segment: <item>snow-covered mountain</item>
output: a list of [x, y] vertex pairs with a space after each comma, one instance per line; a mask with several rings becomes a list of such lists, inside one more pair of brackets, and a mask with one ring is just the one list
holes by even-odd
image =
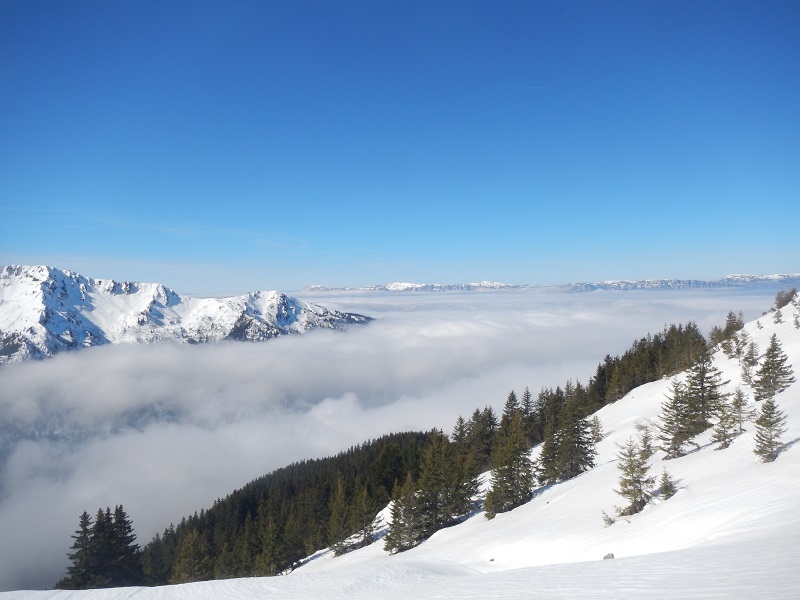
[[710, 288], [783, 288], [800, 287], [800, 273], [793, 274], [757, 275], [728, 275], [716, 280], [670, 279], [636, 280], [618, 280], [572, 283], [550, 286], [537, 286], [526, 284], [521, 285], [487, 281], [459, 284], [434, 284], [398, 282], [372, 285], [356, 288], [330, 288], [319, 285], [306, 286], [304, 292], [350, 291], [427, 292], [466, 291], [478, 291], [529, 288], [542, 288], [564, 292], [587, 292], [601, 290], [664, 290]]
[[5, 266], [0, 269], [0, 364], [50, 356], [60, 351], [112, 343], [130, 343], [169, 340], [187, 343], [217, 342], [223, 340], [264, 341], [280, 335], [302, 333], [314, 328], [339, 329], [352, 324], [366, 324], [371, 317], [350, 313], [344, 313], [300, 301], [276, 291], [260, 291], [227, 298], [202, 298], [183, 296], [160, 284], [129, 282], [88, 278], [71, 271], [42, 266]]
[[[630, 436], [638, 437], [637, 424], [656, 422], [671, 382], [664, 379], [636, 388], [623, 398], [597, 411], [606, 434], [599, 444], [595, 467], [572, 480], [538, 489], [532, 501], [488, 522], [480, 511], [461, 524], [439, 531], [417, 548], [390, 557], [379, 542], [337, 558], [328, 549], [316, 553], [288, 576], [204, 582], [156, 588], [132, 588], [111, 590], [16, 592], [0, 593], [0, 600], [179, 600], [202, 597], [226, 599], [272, 598], [281, 600], [375, 598], [405, 600], [424, 598], [492, 600], [526, 598], [559, 599], [667, 599], [710, 598], [795, 599], [800, 588], [800, 477], [800, 382], [796, 382], [774, 399], [787, 418], [783, 449], [775, 462], [763, 464], [753, 453], [755, 428], [751, 420], [729, 448], [717, 451], [710, 430], [696, 439], [700, 447], [683, 457], [665, 462], [663, 450], [652, 456], [650, 473], [657, 477], [666, 467], [679, 488], [676, 495], [666, 500], [656, 494], [641, 513], [619, 519], [609, 527], [604, 526], [600, 511], [614, 515], [613, 506], [625, 503], [615, 492], [619, 478], [617, 453]], [[748, 335], [763, 351], [775, 333], [796, 375], [800, 380], [800, 330], [794, 323], [800, 316], [800, 301], [783, 309], [779, 323], [769, 314], [744, 326]], [[742, 382], [739, 363], [718, 351], [714, 358], [730, 391], [739, 385], [752, 399], [752, 390]], [[387, 509], [379, 517], [389, 518]]]

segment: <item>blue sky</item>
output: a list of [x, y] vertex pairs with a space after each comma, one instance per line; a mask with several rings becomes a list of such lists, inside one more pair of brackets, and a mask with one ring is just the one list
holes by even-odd
[[4, 0], [0, 4], [0, 263], [48, 264], [94, 277], [159, 281], [185, 293], [241, 293], [254, 289], [296, 290], [305, 285], [351, 286], [398, 281], [457, 283], [484, 279], [537, 284], [628, 278], [716, 278], [732, 272], [767, 273], [800, 271], [800, 2], [468, 2], [243, 2], [137, 2]]

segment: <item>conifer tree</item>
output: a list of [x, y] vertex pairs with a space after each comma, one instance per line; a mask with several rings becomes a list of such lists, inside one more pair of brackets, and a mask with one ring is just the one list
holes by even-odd
[[688, 373], [685, 386], [686, 408], [689, 414], [689, 425], [692, 436], [701, 433], [711, 427], [711, 417], [716, 412], [717, 406], [726, 395], [722, 392], [722, 387], [729, 382], [723, 382], [721, 372], [714, 366], [712, 352], [707, 347], [700, 355]]
[[403, 484], [396, 483], [392, 496], [391, 519], [387, 533], [384, 539], [385, 543], [384, 547], [388, 552], [395, 553], [404, 551], [416, 546], [422, 541], [422, 529], [419, 519], [416, 490], [412, 476], [408, 473]]
[[143, 576], [140, 550], [133, 532], [132, 522], [121, 505], [115, 507], [112, 525], [113, 553], [112, 570], [111, 574], [113, 585], [122, 587], [140, 584]]
[[183, 583], [207, 580], [212, 572], [206, 542], [196, 529], [190, 529], [181, 541], [176, 562], [173, 568], [171, 583]]
[[367, 488], [358, 481], [353, 492], [353, 499], [350, 508], [351, 521], [350, 524], [350, 529], [360, 533], [360, 540], [359, 545], [362, 547], [369, 545], [374, 541], [374, 527], [373, 523], [374, 515], [374, 511], [371, 507]]
[[448, 438], [439, 430], [434, 430], [429, 433], [428, 441], [423, 451], [419, 482], [418, 507], [418, 512], [423, 536], [427, 538], [439, 529], [451, 523], [454, 517], [450, 512], [456, 484], [453, 475], [455, 471], [455, 463], [451, 453]]
[[722, 397], [717, 405], [716, 414], [717, 423], [714, 426], [711, 442], [719, 444], [718, 450], [724, 449], [729, 447], [736, 433], [737, 423], [737, 418], [732, 406], [727, 397]]
[[349, 521], [348, 506], [344, 481], [339, 471], [337, 478], [331, 497], [329, 504], [330, 516], [328, 524], [328, 539], [336, 557], [347, 551], [346, 542], [349, 532]]
[[528, 455], [521, 414], [517, 412], [511, 420], [508, 435], [502, 438], [497, 446], [493, 460], [495, 467], [492, 473], [491, 486], [487, 494], [484, 506], [486, 519], [492, 519], [498, 513], [508, 511], [527, 502], [532, 498], [533, 480], [533, 467]]
[[86, 589], [91, 583], [93, 576], [93, 567], [91, 559], [91, 542], [92, 520], [90, 515], [85, 510], [79, 518], [79, 527], [72, 537], [75, 541], [71, 547], [72, 553], [67, 554], [72, 564], [67, 569], [67, 575], [54, 586], [60, 589]]
[[653, 455], [655, 451], [653, 445], [654, 441], [653, 434], [650, 423], [647, 420], [641, 423], [637, 423], [636, 429], [639, 433], [639, 441], [638, 441], [643, 460], [649, 460]]
[[558, 480], [562, 481], [570, 479], [594, 467], [594, 460], [596, 452], [591, 433], [591, 427], [588, 419], [581, 417], [580, 409], [575, 400], [570, 400], [565, 404], [559, 419], [560, 426], [556, 459], [557, 463]]
[[671, 395], [666, 396], [667, 400], [661, 405], [660, 423], [659, 427], [660, 433], [659, 438], [662, 443], [662, 448], [665, 452], [667, 459], [676, 458], [684, 455], [684, 446], [692, 436], [691, 428], [687, 422], [688, 416], [687, 404], [684, 385], [674, 379], [671, 383]]
[[669, 473], [665, 467], [659, 480], [659, 492], [663, 500], [669, 499], [671, 497], [676, 493], [677, 489], [670, 473]]
[[605, 434], [603, 430], [602, 424], [597, 414], [592, 416], [590, 423], [590, 438], [593, 445], [596, 446], [604, 438]]
[[788, 388], [795, 380], [791, 367], [788, 363], [788, 357], [783, 351], [776, 334], [773, 334], [760, 366], [756, 372], [753, 382], [754, 396], [757, 401], [770, 398]]
[[499, 427], [499, 431], [500, 435], [507, 435], [510, 427], [511, 421], [514, 415], [520, 412], [520, 405], [517, 397], [513, 389], [509, 394], [506, 400], [500, 422]]
[[782, 445], [780, 437], [785, 433], [786, 416], [777, 406], [773, 397], [767, 397], [763, 403], [758, 417], [755, 422], [756, 428], [754, 453], [760, 457], [763, 462], [771, 462], [776, 459]]
[[745, 420], [751, 418], [751, 412], [748, 407], [747, 398], [741, 388], [737, 386], [733, 394], [731, 401], [731, 411], [733, 415], [735, 424], [735, 434], [740, 435], [744, 432], [743, 424]]
[[754, 371], [758, 364], [759, 350], [757, 345], [754, 341], [750, 341], [747, 346], [741, 359], [741, 377], [743, 382], [747, 385], [751, 387], [753, 386]]
[[531, 393], [528, 387], [526, 387], [520, 400], [520, 409], [522, 413], [525, 434], [528, 446], [532, 446], [535, 442], [534, 431], [535, 433], [536, 406]]
[[617, 508], [618, 515], [623, 516], [630, 515], [640, 512], [648, 502], [656, 479], [649, 475], [649, 466], [646, 460], [642, 460], [641, 450], [635, 440], [631, 436], [618, 454], [618, 469], [620, 470], [619, 489], [614, 491], [629, 502], [627, 507]]

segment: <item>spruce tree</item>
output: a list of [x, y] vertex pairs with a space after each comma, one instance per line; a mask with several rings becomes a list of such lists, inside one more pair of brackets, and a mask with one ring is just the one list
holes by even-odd
[[619, 489], [614, 491], [629, 502], [628, 507], [616, 508], [618, 515], [623, 516], [631, 515], [640, 512], [648, 502], [656, 479], [649, 475], [649, 466], [646, 460], [642, 459], [641, 450], [633, 438], [629, 437], [625, 445], [618, 454], [618, 469], [620, 470]]
[[692, 437], [691, 427], [688, 421], [691, 417], [687, 407], [687, 403], [684, 385], [674, 379], [671, 383], [671, 395], [666, 396], [667, 400], [661, 405], [660, 423], [659, 427], [660, 433], [659, 438], [662, 443], [661, 448], [665, 451], [667, 459], [675, 458], [685, 455], [684, 446]]
[[439, 430], [434, 430], [429, 433], [428, 441], [423, 450], [419, 482], [418, 511], [423, 537], [427, 538], [439, 529], [451, 523], [455, 517], [450, 512], [452, 504], [452, 497], [455, 493], [455, 481], [453, 475], [456, 469], [448, 438]]
[[653, 445], [654, 441], [653, 434], [650, 423], [647, 420], [641, 423], [637, 423], [635, 428], [639, 433], [639, 446], [643, 460], [649, 460], [653, 455], [655, 451]]
[[760, 366], [756, 372], [753, 382], [754, 396], [757, 401], [770, 398], [788, 388], [795, 380], [791, 367], [788, 363], [788, 357], [783, 351], [776, 334], [773, 334]]
[[675, 484], [669, 472], [665, 467], [659, 480], [659, 493], [663, 500], [670, 499], [677, 491]]
[[374, 541], [374, 527], [373, 523], [375, 512], [372, 508], [367, 489], [363, 484], [357, 482], [353, 493], [353, 497], [350, 508], [350, 529], [359, 533], [359, 545], [362, 547], [369, 545]]
[[349, 522], [348, 505], [345, 486], [341, 473], [338, 471], [336, 483], [332, 492], [329, 504], [330, 517], [328, 523], [328, 538], [330, 546], [333, 550], [336, 557], [347, 551], [346, 542], [349, 532]]
[[510, 427], [511, 421], [514, 415], [520, 412], [520, 405], [517, 397], [514, 391], [512, 390], [507, 397], [504, 407], [499, 426], [499, 431], [500, 435], [507, 435]]
[[384, 549], [391, 553], [402, 552], [418, 545], [422, 540], [422, 531], [417, 504], [417, 495], [412, 475], [408, 473], [403, 484], [396, 483], [392, 494], [391, 519], [387, 533], [384, 538]]
[[590, 438], [593, 445], [596, 446], [604, 438], [605, 434], [602, 425], [601, 421], [596, 413], [592, 417], [590, 421]]
[[732, 405], [728, 400], [728, 397], [722, 397], [717, 405], [716, 416], [717, 421], [714, 427], [711, 442], [719, 444], [718, 450], [724, 449], [729, 447], [736, 433], [737, 427], [737, 416], [734, 412]]
[[494, 469], [492, 473], [491, 486], [487, 494], [484, 506], [486, 519], [492, 519], [498, 513], [508, 511], [527, 502], [532, 498], [533, 488], [533, 466], [529, 458], [525, 440], [524, 429], [521, 414], [517, 413], [512, 419], [508, 434], [500, 440], [493, 457]]
[[731, 409], [735, 423], [735, 434], [740, 435], [744, 432], [743, 424], [745, 420], [751, 418], [751, 412], [748, 407], [747, 397], [741, 389], [741, 388], [737, 386], [731, 400]]
[[786, 416], [777, 406], [773, 397], [769, 397], [764, 400], [758, 417], [755, 422], [756, 428], [754, 453], [760, 457], [763, 462], [772, 462], [777, 458], [782, 444], [780, 439], [785, 431]]
[[564, 481], [570, 479], [594, 467], [594, 460], [596, 452], [591, 433], [591, 427], [588, 419], [581, 417], [580, 409], [576, 401], [570, 400], [565, 404], [559, 419], [560, 427], [556, 459], [557, 463], [558, 481]]
[[59, 589], [86, 589], [91, 583], [93, 576], [91, 560], [91, 544], [92, 520], [90, 515], [84, 510], [79, 519], [79, 527], [72, 537], [75, 541], [71, 547], [72, 553], [68, 553], [71, 564], [67, 569], [67, 575], [54, 586]]
[[206, 541], [196, 529], [190, 529], [184, 536], [180, 543], [177, 559], [170, 578], [171, 583], [182, 583], [202, 581], [209, 579], [212, 571]]
[[121, 504], [115, 507], [111, 529], [114, 549], [113, 553], [112, 570], [111, 577], [113, 586], [126, 587], [141, 584], [143, 577], [141, 554], [133, 529], [132, 523]]
[[759, 350], [757, 345], [754, 341], [750, 341], [747, 346], [741, 359], [741, 377], [743, 382], [747, 385], [751, 387], [753, 386], [754, 371], [758, 364]]
[[722, 381], [721, 372], [714, 366], [712, 352], [707, 347], [700, 355], [688, 372], [685, 387], [686, 409], [688, 411], [690, 432], [692, 436], [699, 434], [711, 427], [711, 417], [716, 412], [717, 406], [725, 396], [722, 390], [723, 386], [730, 382]]

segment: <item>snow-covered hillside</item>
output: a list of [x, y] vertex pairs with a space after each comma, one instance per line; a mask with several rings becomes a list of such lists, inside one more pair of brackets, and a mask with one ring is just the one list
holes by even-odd
[[150, 342], [168, 340], [190, 343], [215, 342], [225, 339], [255, 341], [266, 340], [280, 335], [301, 333], [317, 327], [336, 328], [368, 322], [371, 318], [351, 313], [342, 313], [294, 299], [276, 291], [258, 292], [227, 298], [198, 298], [182, 296], [161, 284], [94, 280], [75, 273], [42, 266], [8, 266], [0, 268], [0, 364], [53, 355], [59, 351], [112, 343]]
[[[677, 483], [678, 493], [666, 501], [653, 500], [642, 512], [605, 527], [600, 512], [613, 513], [613, 506], [625, 504], [613, 491], [618, 482], [617, 451], [629, 436], [636, 435], [636, 424], [657, 419], [670, 382], [665, 380], [643, 386], [598, 412], [607, 436], [598, 446], [597, 466], [575, 479], [539, 490], [531, 502], [488, 522], [480, 512], [460, 525], [440, 531], [417, 548], [398, 555], [388, 556], [379, 543], [337, 558], [322, 550], [288, 576], [209, 582], [148, 589], [136, 588], [79, 592], [54, 591], [2, 593], [0, 600], [114, 600], [135, 597], [145, 600], [175, 600], [201, 597], [226, 598], [336, 599], [501, 598], [796, 598], [800, 580], [800, 382], [775, 397], [788, 419], [783, 451], [775, 462], [762, 464], [754, 454], [754, 428], [752, 421], [728, 449], [716, 451], [708, 432], [699, 438], [700, 449], [680, 458], [664, 462], [660, 450], [651, 460], [651, 473], [657, 476], [665, 466]], [[744, 327], [763, 352], [774, 332], [800, 380], [800, 330], [793, 324], [800, 307], [796, 304], [783, 308], [783, 323], [775, 323], [771, 314]], [[732, 389], [741, 384], [739, 364], [718, 352], [714, 360]], [[610, 552], [614, 560], [602, 560]]]

